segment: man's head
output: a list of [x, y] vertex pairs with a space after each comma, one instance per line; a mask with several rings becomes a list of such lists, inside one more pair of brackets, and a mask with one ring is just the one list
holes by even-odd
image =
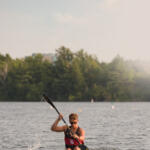
[[69, 116], [69, 120], [71, 125], [77, 125], [78, 121], [78, 114], [74, 113], [71, 113]]

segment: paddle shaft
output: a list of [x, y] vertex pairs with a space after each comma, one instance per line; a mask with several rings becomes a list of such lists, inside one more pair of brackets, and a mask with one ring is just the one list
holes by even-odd
[[[59, 116], [60, 114], [60, 113], [56, 107], [53, 107], [56, 111], [58, 114]], [[64, 118], [62, 118], [63, 122], [67, 125], [66, 120], [65, 122]]]
[[[50, 99], [49, 97], [44, 94], [43, 95], [44, 99], [55, 109], [58, 114], [59, 116], [60, 114], [60, 113], [56, 107]], [[62, 118], [63, 122], [68, 126], [65, 120], [63, 119], [65, 118]]]

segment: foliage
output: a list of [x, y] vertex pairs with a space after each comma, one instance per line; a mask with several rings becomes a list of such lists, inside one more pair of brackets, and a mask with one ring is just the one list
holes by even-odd
[[94, 99], [98, 101], [150, 101], [150, 78], [149, 73], [139, 69], [133, 61], [125, 61], [121, 56], [117, 56], [109, 63], [99, 62], [97, 58], [91, 55], [87, 54], [84, 50], [80, 50], [75, 53], [73, 53], [70, 49], [63, 46], [56, 50], [56, 60], [52, 62], [44, 59], [42, 54], [38, 54], [34, 56], [25, 57], [24, 59], [12, 59], [7, 53], [5, 56], [0, 54], [0, 101], [4, 100], [19, 101], [23, 100], [28, 101], [35, 101], [40, 100], [42, 94], [46, 93], [55, 100], [82, 101], [89, 101], [90, 99]]

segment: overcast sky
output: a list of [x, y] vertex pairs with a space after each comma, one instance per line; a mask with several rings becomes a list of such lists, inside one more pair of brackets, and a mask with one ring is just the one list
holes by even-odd
[[150, 0], [0, 0], [0, 53], [4, 54], [9, 53], [14, 58], [18, 58], [30, 55], [33, 53], [54, 53], [56, 49], [63, 45], [69, 48], [73, 51], [84, 49], [87, 53], [95, 55], [99, 58], [100, 61], [110, 61], [118, 54], [126, 59], [133, 59], [150, 60]]

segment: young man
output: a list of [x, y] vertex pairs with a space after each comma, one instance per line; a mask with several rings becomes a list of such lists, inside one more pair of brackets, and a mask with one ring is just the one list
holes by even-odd
[[84, 130], [78, 126], [78, 115], [74, 113], [73, 113], [69, 115], [69, 121], [71, 125], [72, 126], [63, 125], [65, 126], [58, 126], [59, 121], [64, 117], [60, 114], [58, 118], [56, 120], [51, 127], [51, 130], [57, 132], [64, 132], [65, 136], [65, 142], [66, 150], [81, 150], [82, 144], [84, 144], [85, 134]]

